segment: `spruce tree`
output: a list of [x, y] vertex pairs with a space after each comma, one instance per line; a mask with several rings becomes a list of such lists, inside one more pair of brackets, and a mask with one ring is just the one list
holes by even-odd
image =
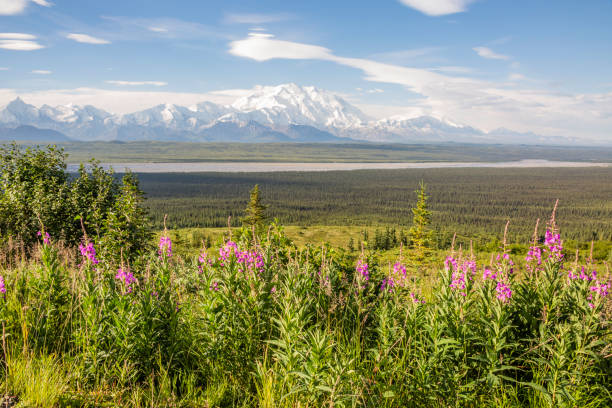
[[265, 219], [265, 211], [267, 207], [261, 203], [259, 192], [259, 186], [256, 184], [250, 193], [250, 199], [245, 210], [245, 217], [242, 218], [243, 225], [251, 227], [259, 227], [264, 223]]
[[427, 202], [428, 198], [426, 191], [425, 184], [421, 181], [419, 185], [419, 189], [416, 191], [417, 197], [417, 203], [415, 208], [412, 208], [413, 216], [413, 226], [410, 228], [409, 233], [412, 245], [417, 263], [421, 264], [428, 254], [431, 247], [431, 238], [432, 232], [428, 227], [431, 221], [431, 211], [429, 211]]

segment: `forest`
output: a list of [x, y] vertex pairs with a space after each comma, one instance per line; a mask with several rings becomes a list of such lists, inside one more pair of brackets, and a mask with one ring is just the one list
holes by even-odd
[[531, 237], [536, 219], [545, 219], [553, 203], [559, 198], [559, 226], [566, 238], [587, 242], [593, 240], [612, 241], [612, 168], [607, 168], [479, 169], [459, 168], [455, 169], [363, 170], [358, 171], [273, 173], [139, 174], [140, 185], [147, 197], [147, 205], [156, 226], [161, 227], [164, 214], [169, 214], [172, 227], [224, 227], [230, 215], [235, 225], [239, 225], [239, 217], [246, 204], [248, 193], [255, 183], [260, 186], [262, 198], [268, 206], [268, 215], [286, 225], [316, 226], [368, 226], [372, 231], [376, 228], [395, 227], [399, 236], [401, 228], [407, 229], [411, 222], [411, 208], [416, 201], [414, 189], [423, 180], [431, 197], [432, 227], [444, 237], [442, 247], [447, 248], [454, 233], [474, 238], [480, 237], [501, 239], [506, 221], [510, 220], [509, 238], [510, 242], [524, 242]]

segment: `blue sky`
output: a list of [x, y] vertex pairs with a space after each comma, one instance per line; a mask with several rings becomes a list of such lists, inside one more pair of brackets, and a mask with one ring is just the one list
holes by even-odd
[[489, 130], [501, 127], [544, 134], [608, 141], [612, 139], [612, 4], [609, 0], [569, 1], [476, 0], [280, 1], [126, 1], [0, 0], [0, 107], [18, 96], [33, 104], [91, 104], [119, 114], [166, 102], [188, 105], [205, 99], [227, 104], [257, 85], [275, 85], [287, 82], [320, 87], [338, 93], [373, 117], [430, 115]]

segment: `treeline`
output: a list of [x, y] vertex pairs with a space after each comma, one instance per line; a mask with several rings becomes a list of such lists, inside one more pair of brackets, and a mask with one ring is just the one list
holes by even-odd
[[510, 220], [509, 239], [513, 242], [526, 242], [531, 238], [536, 219], [546, 220], [556, 199], [560, 200], [558, 212], [561, 230], [566, 238], [581, 241], [612, 240], [612, 168], [534, 168], [528, 169], [463, 168], [447, 169], [371, 170], [327, 172], [160, 174], [140, 174], [141, 187], [147, 193], [147, 203], [156, 226], [161, 227], [164, 214], [170, 214], [173, 227], [221, 227], [226, 225], [229, 215], [234, 225], [238, 225], [250, 191], [254, 184], [259, 184], [263, 201], [268, 205], [267, 215], [287, 225], [357, 225], [383, 229], [386, 225], [396, 228], [397, 240], [401, 231], [410, 229], [413, 215], [411, 209], [416, 202], [415, 188], [422, 179], [426, 184], [430, 198], [429, 207], [432, 211], [432, 228], [438, 232], [433, 238], [441, 245], [449, 244], [454, 234], [484, 241], [494, 238], [501, 239], [505, 223]]

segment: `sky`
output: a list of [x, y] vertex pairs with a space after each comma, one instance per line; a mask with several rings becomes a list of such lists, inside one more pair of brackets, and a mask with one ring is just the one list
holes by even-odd
[[162, 103], [189, 105], [205, 100], [227, 105], [257, 85], [276, 85], [289, 82], [321, 88], [338, 94], [373, 118], [429, 115], [489, 131], [499, 128], [610, 143], [612, 133], [612, 0], [458, 0], [294, 1], [276, 0], [226, 1], [0, 0], [0, 108], [18, 96], [33, 105], [90, 104], [114, 113], [132, 112]]

